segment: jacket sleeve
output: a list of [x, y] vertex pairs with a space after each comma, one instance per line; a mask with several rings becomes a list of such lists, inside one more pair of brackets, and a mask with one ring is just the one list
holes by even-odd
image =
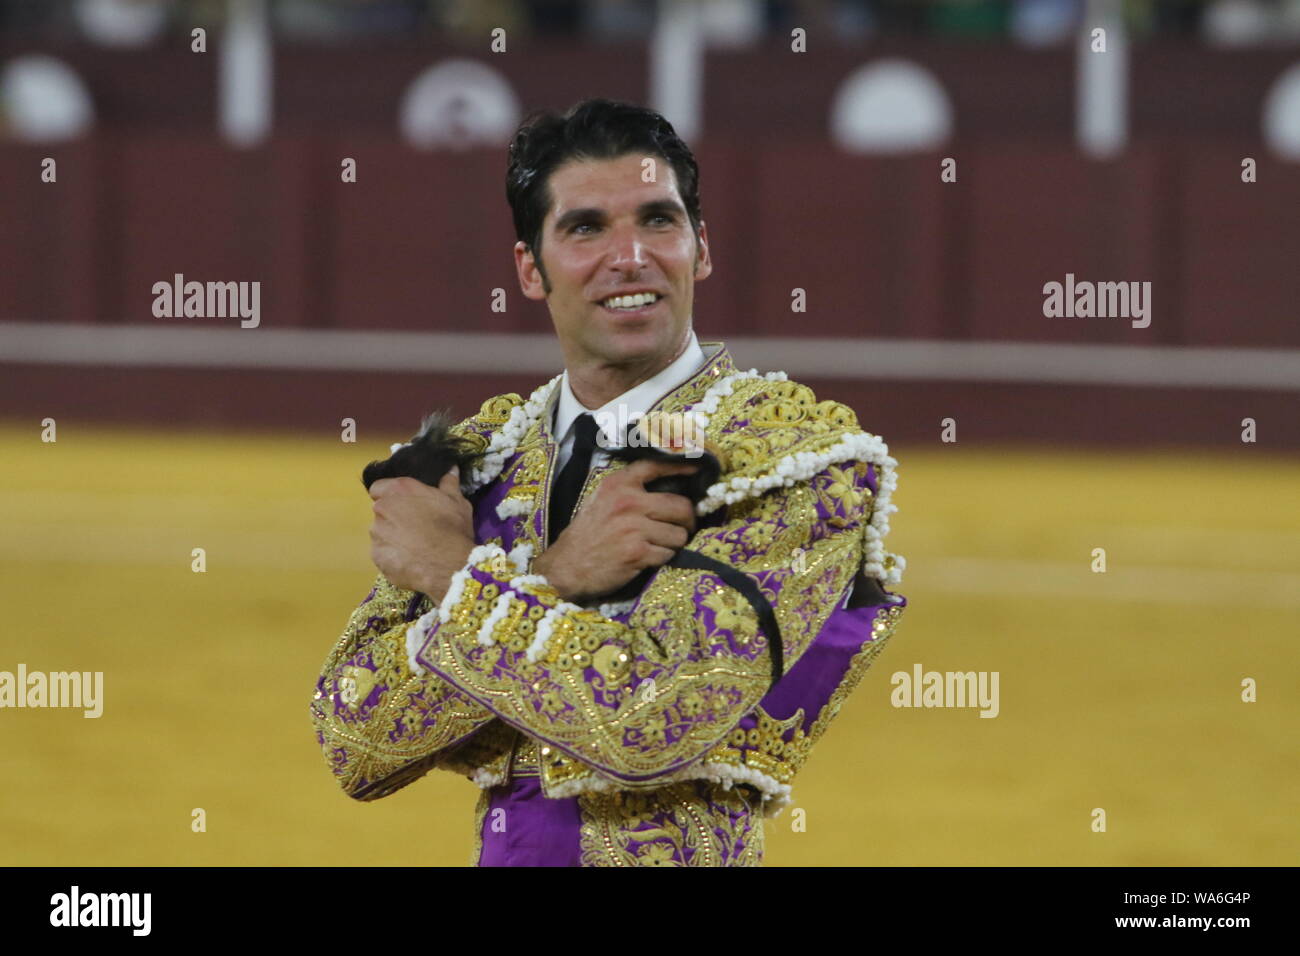
[[[630, 608], [584, 609], [563, 601], [546, 579], [515, 566], [494, 546], [480, 546], [454, 580], [441, 607], [420, 617], [412, 633], [413, 660], [509, 724], [575, 760], [615, 784], [629, 786], [672, 774], [697, 761], [727, 737], [768, 691], [771, 680], [771, 649], [747, 600], [709, 571], [662, 567]], [[826, 466], [805, 478], [732, 502], [723, 523], [698, 530], [689, 546], [749, 574], [773, 606], [782, 637], [786, 670], [794, 666], [846, 594], [859, 568], [878, 545], [879, 533], [869, 535], [875, 487], [872, 465], [852, 460]]]
[[405, 638], [411, 620], [430, 603], [427, 598], [394, 586], [380, 573], [371, 591], [352, 614], [343, 633], [325, 661], [311, 703], [311, 717], [325, 758], [345, 793], [355, 799], [368, 801], [386, 796], [417, 780], [440, 762], [440, 758], [460, 754], [461, 760], [447, 763], [453, 769], [464, 769], [464, 756], [471, 748], [459, 745], [494, 720], [493, 713], [436, 677], [410, 666]]

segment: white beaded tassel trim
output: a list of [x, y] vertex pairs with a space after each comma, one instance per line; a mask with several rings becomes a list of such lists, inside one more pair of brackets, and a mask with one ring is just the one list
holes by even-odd
[[526, 659], [531, 662], [538, 661], [553, 631], [558, 617], [565, 614], [577, 612], [583, 609], [579, 606], [565, 601], [561, 602], [547, 611], [537, 623], [534, 639], [526, 651]]
[[409, 626], [405, 633], [405, 642], [408, 667], [411, 674], [416, 675], [425, 673], [425, 669], [418, 661], [416, 656], [426, 640], [427, 634], [420, 626], [422, 618]]
[[[796, 452], [777, 461], [770, 472], [757, 478], [738, 476], [711, 486], [696, 507], [697, 515], [704, 516], [724, 505], [759, 496], [775, 486], [788, 487], [811, 478], [830, 465], [855, 460], [864, 460], [876, 466], [878, 486], [872, 518], [865, 530], [864, 572], [876, 577], [886, 585], [899, 585], [906, 562], [902, 556], [888, 554], [883, 547], [883, 540], [889, 530], [889, 515], [899, 510], [889, 501], [897, 483], [895, 468], [897, 461], [889, 455], [887, 444], [877, 436], [860, 431], [845, 436], [841, 441], [820, 453]], [[721, 399], [732, 392], [738, 380], [761, 377], [752, 369], [722, 379], [709, 389], [700, 403], [692, 407], [692, 414], [702, 427], [707, 426]], [[788, 380], [784, 372], [773, 372], [760, 376], [770, 381]], [[884, 564], [886, 557], [893, 557], [895, 567], [886, 571]]]
[[[902, 574], [906, 567], [906, 560], [903, 556], [886, 552], [882, 544], [890, 529], [889, 515], [898, 511], [898, 507], [891, 502], [891, 496], [897, 485], [896, 460], [887, 454], [887, 446], [881, 441], [880, 445], [885, 452], [879, 460], [871, 459], [876, 468], [878, 489], [872, 516], [865, 533], [865, 555], [864, 572], [874, 574], [885, 585], [901, 584]], [[894, 567], [887, 571], [883, 565], [887, 557], [892, 558]]]
[[781, 371], [769, 372], [761, 375], [752, 368], [723, 378], [710, 387], [699, 402], [691, 406], [690, 410], [701, 428], [707, 427], [711, 415], [715, 413], [721, 399], [732, 393], [736, 383], [742, 380], [762, 378], [768, 381], [788, 381], [787, 373]]
[[498, 555], [505, 556], [504, 549], [494, 544], [483, 544], [472, 549], [463, 567], [453, 574], [446, 594], [438, 607], [427, 612], [410, 625], [405, 632], [405, 636], [408, 664], [412, 674], [425, 673], [425, 668], [416, 661], [416, 655], [427, 639], [428, 633], [435, 621], [445, 623], [450, 620], [451, 612], [462, 596], [466, 582], [469, 578], [473, 567]]
[[508, 588], [512, 591], [518, 593], [521, 588], [532, 585], [537, 585], [542, 586], [549, 585], [549, 582], [544, 575], [536, 574], [526, 574], [514, 577], [508, 583]]
[[800, 452], [785, 456], [777, 461], [770, 472], [755, 478], [739, 476], [712, 485], [697, 506], [697, 514], [706, 515], [723, 504], [729, 504], [760, 495], [773, 487], [790, 486], [800, 481], [806, 481], [830, 465], [852, 460], [863, 460], [879, 465], [888, 462], [894, 463], [884, 442], [876, 436], [863, 432], [847, 434], [841, 441], [820, 453]]
[[479, 629], [477, 636], [477, 643], [483, 646], [491, 646], [495, 643], [492, 635], [496, 625], [508, 615], [510, 601], [514, 595], [510, 590], [503, 590], [498, 596], [492, 610]]
[[495, 773], [484, 767], [478, 767], [471, 773], [470, 778], [476, 785], [483, 789], [488, 789], [506, 782], [506, 777], [503, 772]]
[[527, 573], [533, 556], [534, 546], [531, 542], [523, 541], [512, 548], [507, 557], [521, 574]]
[[737, 783], [747, 783], [758, 789], [763, 796], [765, 817], [777, 816], [791, 801], [792, 786], [780, 783], [775, 778], [752, 767], [718, 763], [704, 763], [680, 772], [672, 778], [678, 780], [703, 779], [721, 784], [725, 790], [730, 790]]
[[[535, 422], [540, 418], [552, 392], [561, 380], [562, 372], [535, 390], [524, 404], [513, 408], [509, 419], [500, 429], [493, 433], [488, 446], [478, 466], [472, 469], [467, 489], [472, 492], [484, 486], [498, 476], [506, 460], [513, 455], [520, 441]], [[509, 515], [498, 515], [503, 518]]]
[[504, 520], [517, 516], [529, 514], [533, 511], [535, 504], [535, 499], [529, 499], [506, 497], [498, 504], [496, 511], [497, 516]]
[[[769, 775], [750, 767], [739, 767], [721, 763], [703, 763], [680, 770], [667, 779], [674, 782], [702, 779], [721, 784], [728, 791], [737, 783], [747, 783], [753, 785], [762, 795], [764, 817], [774, 817], [792, 802], [790, 785], [780, 783]], [[626, 789], [626, 785], [611, 781], [601, 776], [593, 776], [562, 782], [548, 789], [547, 795], [552, 798], [564, 798], [590, 792], [608, 792]]]
[[622, 789], [623, 787], [601, 777], [579, 778], [562, 782], [551, 787], [547, 792], [548, 797], [556, 799], [571, 797], [590, 792], [611, 792]]
[[622, 602], [603, 603], [598, 606], [597, 613], [606, 618], [612, 618], [623, 615], [629, 611], [635, 606], [637, 600], [636, 598]]

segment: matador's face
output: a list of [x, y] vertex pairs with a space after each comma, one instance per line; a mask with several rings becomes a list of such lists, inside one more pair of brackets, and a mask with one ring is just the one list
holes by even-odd
[[[655, 155], [652, 182], [642, 155], [630, 154], [611, 160], [572, 160], [554, 170], [548, 180], [552, 203], [543, 222], [539, 256], [551, 288], [547, 291], [531, 254], [522, 242], [515, 246], [516, 263], [525, 296], [547, 301], [568, 366], [646, 364], [662, 368], [678, 355], [691, 322], [694, 282], [711, 274], [706, 232], [702, 222], [698, 243], [681, 200], [671, 163]], [[654, 293], [654, 302], [614, 296]]]

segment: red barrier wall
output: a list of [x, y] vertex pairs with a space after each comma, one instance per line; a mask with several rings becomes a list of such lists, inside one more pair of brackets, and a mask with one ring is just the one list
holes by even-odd
[[[1296, 347], [1300, 341], [1294, 302], [1300, 301], [1300, 172], [1261, 157], [1257, 183], [1241, 183], [1239, 161], [1251, 144], [1218, 144], [1190, 154], [1172, 143], [1147, 140], [1109, 164], [1084, 159], [1068, 146], [1036, 144], [952, 144], [959, 181], [941, 183], [937, 154], [892, 160], [849, 156], [825, 145], [776, 145], [759, 152], [732, 145], [701, 145], [702, 199], [716, 271], [698, 287], [697, 313], [718, 333], [956, 338]], [[196, 280], [262, 281], [264, 325], [278, 327], [538, 331], [536, 311], [518, 292], [500, 152], [422, 153], [389, 138], [283, 136], [258, 151], [234, 151], [202, 135], [102, 136], [74, 147], [0, 149], [7, 204], [0, 225], [0, 319], [176, 323], [152, 317], [153, 284], [179, 273]], [[1079, 280], [1152, 281], [1153, 326], [1134, 330], [1122, 319], [1044, 318], [1042, 286], [1069, 273]], [[39, 183], [40, 159], [52, 152], [59, 163], [58, 183]], [[339, 181], [344, 156], [358, 160], [358, 183]], [[492, 289], [506, 289], [508, 312], [491, 312]], [[805, 290], [809, 312], [791, 313], [791, 291]]]
[[[1132, 143], [1114, 162], [1089, 161], [1073, 145], [1073, 57], [1069, 50], [1038, 52], [979, 44], [879, 44], [796, 57], [781, 46], [708, 56], [703, 136], [695, 144], [716, 271], [697, 288], [696, 326], [709, 337], [783, 335], [1299, 347], [1300, 166], [1271, 158], [1258, 137], [1258, 111], [1268, 85], [1294, 57], [1282, 49], [1240, 53], [1146, 46], [1132, 62]], [[281, 47], [276, 52], [276, 136], [258, 150], [232, 150], [215, 138], [214, 60], [173, 49], [129, 53], [54, 48], [88, 78], [101, 119], [94, 136], [76, 144], [34, 148], [0, 143], [0, 320], [108, 323], [235, 322], [153, 318], [153, 284], [181, 273], [192, 280], [262, 281], [262, 327], [548, 332], [546, 309], [521, 298], [512, 263], [513, 230], [504, 197], [504, 148], [428, 153], [405, 146], [395, 135], [397, 100], [417, 72], [444, 56], [483, 53], [416, 42], [344, 49]], [[850, 156], [826, 142], [826, 115], [836, 85], [858, 65], [881, 55], [904, 55], [933, 69], [954, 100], [958, 136], [936, 153], [895, 158]], [[525, 111], [597, 95], [644, 100], [645, 47], [578, 48], [520, 44], [508, 56], [488, 60], [514, 83]], [[0, 355], [0, 399], [7, 414], [37, 413], [56, 395], [81, 395], [85, 414], [152, 418], [148, 395], [167, 374], [4, 365]], [[1032, 387], [908, 385], [892, 388], [903, 434], [929, 435], [937, 404], [1003, 410], [1010, 435], [1060, 435], [1058, 400]], [[1067, 275], [1100, 281], [1151, 281], [1154, 318], [1150, 329], [1133, 329], [1127, 320], [1044, 318], [1042, 285]], [[1243, 418], [1227, 395], [1147, 391], [1118, 423], [1090, 416], [1075, 435], [1150, 437], [1167, 409], [1184, 417], [1157, 433], [1163, 438], [1193, 437], [1210, 412]], [[275, 374], [185, 373], [189, 383], [240, 381], [245, 399], [171, 384], [170, 419], [262, 422]], [[448, 376], [453, 401], [466, 402], [489, 386]], [[1281, 416], [1294, 395], [1257, 393], [1254, 398]], [[852, 392], [874, 403], [874, 385], [840, 382], [829, 393]], [[57, 158], [58, 183], [40, 183], [40, 162]], [[357, 159], [358, 183], [340, 182], [342, 158]], [[957, 159], [957, 182], [940, 182], [941, 158]], [[1257, 183], [1240, 181], [1244, 156], [1258, 161]], [[789, 311], [794, 288], [807, 293], [807, 313]], [[389, 423], [401, 428], [411, 413], [390, 402]], [[508, 312], [489, 309], [496, 288], [507, 293]], [[1097, 395], [1100, 390], [1054, 388], [1052, 396]], [[290, 420], [313, 425], [320, 416], [305, 410]], [[22, 50], [0, 41], [0, 60]], [[304, 378], [318, 391], [329, 375]]]

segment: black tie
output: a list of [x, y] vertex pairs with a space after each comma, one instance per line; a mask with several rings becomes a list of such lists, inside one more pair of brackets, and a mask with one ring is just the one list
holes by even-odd
[[553, 543], [568, 524], [589, 471], [593, 452], [599, 430], [592, 414], [584, 413], [577, 418], [574, 425], [575, 437], [570, 457], [553, 484], [550, 500], [548, 544]]

